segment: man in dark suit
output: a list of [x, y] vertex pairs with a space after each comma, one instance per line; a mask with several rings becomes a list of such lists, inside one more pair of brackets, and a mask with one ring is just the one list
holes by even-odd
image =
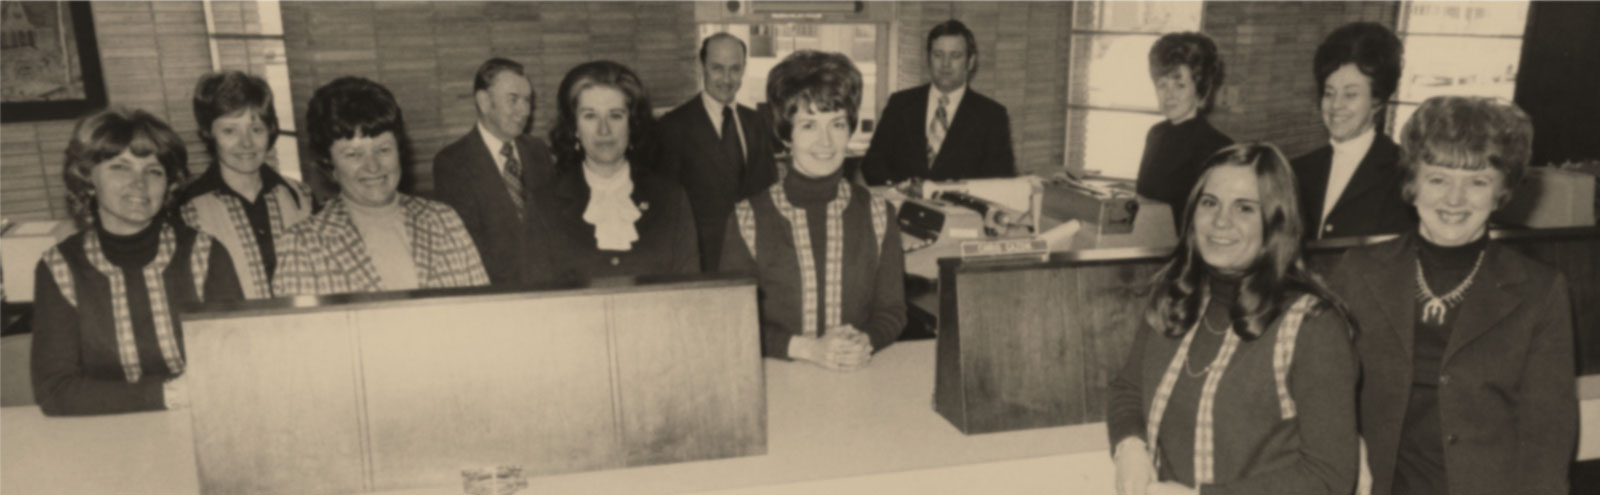
[[504, 58], [493, 58], [480, 65], [474, 79], [474, 93], [478, 118], [477, 125], [463, 137], [440, 151], [434, 159], [434, 189], [437, 199], [453, 207], [459, 214], [476, 246], [493, 285], [518, 284], [530, 280], [527, 243], [526, 206], [530, 201], [529, 192], [546, 181], [553, 173], [548, 147], [540, 140], [525, 133], [532, 111], [534, 94], [521, 64]]
[[977, 48], [973, 33], [959, 21], [949, 20], [934, 27], [928, 34], [926, 47], [932, 83], [897, 92], [889, 98], [862, 164], [862, 173], [869, 185], [918, 178], [942, 181], [975, 178], [1016, 176], [1007, 110], [1003, 105], [970, 89], [967, 84], [978, 68]]
[[764, 118], [751, 108], [738, 105], [734, 100], [742, 84], [747, 53], [745, 42], [724, 31], [705, 38], [700, 51], [704, 91], [662, 117], [657, 125], [660, 147], [657, 157], [659, 170], [668, 177], [678, 181], [688, 194], [697, 230], [702, 271], [714, 271], [718, 266], [726, 223], [735, 202], [773, 184], [776, 179], [771, 133]]

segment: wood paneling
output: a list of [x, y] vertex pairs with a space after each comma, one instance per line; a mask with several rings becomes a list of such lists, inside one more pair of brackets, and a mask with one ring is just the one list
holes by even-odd
[[[355, 314], [361, 334], [367, 416], [370, 422], [373, 479], [378, 490], [459, 483], [461, 468], [470, 466], [521, 465], [527, 475], [593, 470], [616, 465], [618, 443], [614, 431], [611, 377], [604, 365], [608, 359], [605, 302], [597, 298], [556, 298], [528, 301], [524, 304], [480, 303], [404, 308]], [[528, 316], [539, 315], [535, 325]]]
[[[759, 328], [755, 299], [747, 286], [679, 293], [669, 297], [643, 293], [618, 296], [611, 301], [615, 369], [619, 391], [620, 427], [627, 466], [761, 454], [765, 454], [766, 420], [764, 385], [761, 372], [759, 332], [747, 330]], [[662, 329], [697, 327], [707, 330], [694, 332], [667, 332]]]
[[195, 451], [203, 492], [238, 494], [313, 493], [350, 493], [368, 488], [363, 457], [363, 410], [359, 401], [360, 369], [355, 330], [347, 313], [331, 312], [299, 315], [292, 318], [252, 317], [185, 323], [188, 364], [185, 376], [193, 412]]
[[457, 295], [450, 301], [361, 302], [305, 309], [254, 309], [194, 316], [184, 323], [192, 360], [189, 371], [201, 487], [205, 493], [347, 493], [457, 484], [462, 468], [511, 464], [538, 475], [761, 454], [766, 452], [766, 411], [754, 285], [748, 282], [695, 282], [609, 290]]

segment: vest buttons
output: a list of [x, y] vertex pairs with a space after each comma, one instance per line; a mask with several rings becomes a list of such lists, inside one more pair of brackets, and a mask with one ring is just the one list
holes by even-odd
[[1333, 228], [1335, 227], [1331, 224], [1325, 224], [1324, 227], [1324, 232], [1332, 232]]
[[610, 263], [613, 266], [619, 266], [620, 264], [620, 258], [615, 256], [611, 258]]
[[1439, 379], [1439, 385], [1449, 385], [1452, 377], [1448, 374], [1442, 374]]
[[1454, 434], [1446, 435], [1446, 443], [1449, 445], [1455, 445], [1458, 441], [1458, 436]]

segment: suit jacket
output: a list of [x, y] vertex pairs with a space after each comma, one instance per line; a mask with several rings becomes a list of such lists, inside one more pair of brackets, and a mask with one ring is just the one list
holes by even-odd
[[[478, 129], [475, 125], [473, 130], [438, 153], [434, 160], [434, 195], [436, 199], [454, 208], [472, 239], [492, 284], [499, 285], [524, 283], [530, 278], [525, 219], [507, 191], [505, 180]], [[542, 140], [528, 135], [518, 135], [514, 143], [522, 165], [522, 187], [525, 205], [531, 201], [531, 191], [548, 181], [553, 172], [549, 149]]]
[[737, 201], [763, 190], [776, 181], [777, 174], [770, 131], [765, 120], [754, 110], [741, 106], [736, 109], [745, 138], [745, 165], [742, 169], [720, 150], [720, 130], [714, 127], [702, 101], [702, 96], [698, 95], [665, 115], [658, 123], [659, 150], [657, 156], [657, 165], [662, 177], [677, 181], [688, 195], [698, 239], [701, 271], [707, 272], [716, 271], [723, 241], [724, 223]]
[[952, 118], [949, 129], [931, 168], [928, 163], [927, 114], [930, 85], [926, 84], [894, 93], [885, 108], [862, 163], [862, 173], [867, 182], [874, 185], [917, 177], [940, 181], [993, 177], [1010, 177], [1016, 174], [1007, 110], [1004, 106], [968, 87]]
[[[342, 198], [335, 198], [322, 211], [290, 229], [273, 282], [273, 291], [276, 296], [315, 295], [382, 291], [380, 276]], [[398, 200], [405, 211], [405, 230], [411, 241], [411, 255], [420, 288], [466, 287], [488, 285], [489, 280], [479, 259], [478, 253], [455, 211], [444, 204], [400, 193]]]
[[[1566, 281], [1562, 274], [1491, 241], [1476, 280], [1459, 305], [1454, 327], [1442, 357], [1438, 396], [1448, 488], [1451, 494], [1568, 494], [1567, 470], [1574, 453], [1578, 425], [1571, 309]], [[1416, 317], [1415, 281], [1419, 241], [1415, 232], [1384, 243], [1351, 250], [1342, 257], [1331, 277], [1332, 288], [1344, 298], [1362, 330], [1356, 342], [1364, 377], [1360, 397], [1360, 425], [1368, 447], [1374, 495], [1387, 495], [1392, 489], [1402, 427], [1412, 385]]]
[[598, 248], [594, 226], [582, 219], [590, 198], [590, 190], [580, 169], [564, 171], [535, 192], [530, 218], [530, 247], [536, 283], [575, 283], [601, 277], [682, 274], [698, 273], [700, 266], [693, 221], [688, 200], [678, 184], [635, 167], [631, 172], [634, 189], [631, 197], [642, 216], [634, 223], [639, 238], [629, 251], [603, 251]]
[[1326, 223], [1318, 233], [1330, 173], [1333, 150], [1331, 145], [1322, 147], [1291, 161], [1298, 181], [1302, 213], [1307, 239], [1400, 233], [1414, 231], [1417, 223], [1415, 209], [1402, 198], [1401, 191], [1405, 178], [1404, 170], [1399, 166], [1400, 150], [1389, 137], [1379, 133], [1358, 166], [1345, 189], [1331, 210]]

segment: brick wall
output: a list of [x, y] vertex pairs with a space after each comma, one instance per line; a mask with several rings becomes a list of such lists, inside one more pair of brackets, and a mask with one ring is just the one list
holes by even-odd
[[[286, 2], [282, 4], [287, 53], [297, 119], [304, 129], [304, 109], [316, 88], [343, 75], [359, 75], [378, 81], [394, 92], [403, 110], [413, 151], [410, 168], [414, 192], [432, 191], [432, 158], [438, 151], [463, 135], [476, 121], [471, 81], [478, 64], [495, 55], [510, 58], [526, 65], [537, 97], [532, 134], [544, 138], [556, 118], [555, 96], [562, 77], [573, 65], [607, 58], [629, 66], [645, 81], [655, 107], [687, 100], [697, 89], [694, 54], [698, 43], [692, 3], [645, 2]], [[304, 168], [313, 167], [309, 150], [302, 150]], [[307, 170], [308, 181], [320, 175]]]
[[1011, 121], [1012, 143], [1019, 173], [1051, 174], [1058, 170], [1063, 162], [1068, 37], [1070, 25], [1070, 2], [906, 2], [899, 4], [895, 19], [899, 21], [897, 83], [894, 91], [928, 83], [925, 46], [927, 33], [934, 25], [953, 18], [959, 20], [974, 32], [978, 44], [979, 70], [970, 87], [1006, 105]]
[[[166, 120], [184, 139], [190, 153], [190, 170], [201, 171], [209, 161], [196, 133], [189, 96], [197, 77], [210, 70], [210, 54], [206, 39], [203, 5], [198, 2], [93, 2], [92, 9], [100, 57], [109, 103], [148, 111]], [[0, 135], [0, 214], [12, 219], [68, 218], [62, 174], [63, 154], [75, 120], [62, 120], [3, 124]]]

